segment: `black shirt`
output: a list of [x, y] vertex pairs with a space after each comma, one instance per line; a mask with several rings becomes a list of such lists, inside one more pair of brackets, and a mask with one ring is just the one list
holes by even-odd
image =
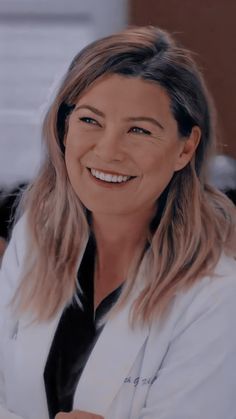
[[121, 287], [116, 289], [101, 302], [94, 313], [94, 288], [93, 283], [95, 254], [96, 248], [94, 238], [91, 236], [88, 242], [78, 273], [78, 285], [77, 294], [82, 304], [82, 308], [77, 302], [75, 297], [69, 306], [64, 309], [54, 336], [47, 360], [44, 372], [44, 378], [49, 414], [50, 419], [54, 419], [55, 416], [59, 411], [68, 412], [72, 410], [74, 394], [79, 380], [91, 352], [102, 330], [101, 321], [102, 317], [106, 314], [117, 300], [121, 291]]

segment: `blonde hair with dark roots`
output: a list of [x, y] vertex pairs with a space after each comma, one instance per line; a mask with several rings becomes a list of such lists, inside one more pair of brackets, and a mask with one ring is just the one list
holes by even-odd
[[[143, 279], [143, 288], [133, 305], [133, 317], [143, 323], [149, 322], [155, 317], [164, 313], [178, 290], [186, 289], [203, 276], [211, 274], [223, 251], [232, 255], [235, 248], [235, 209], [232, 203], [221, 193], [207, 183], [206, 164], [215, 143], [215, 121], [212, 104], [203, 79], [192, 58], [190, 52], [178, 45], [167, 32], [154, 27], [134, 27], [94, 42], [82, 50], [73, 60], [57, 94], [45, 118], [43, 129], [43, 138], [46, 150], [44, 162], [38, 175], [26, 192], [21, 206], [26, 213], [29, 237], [23, 278], [14, 300], [20, 312], [30, 310], [38, 321], [52, 318], [60, 307], [70, 302], [74, 295], [77, 284], [78, 256], [85, 245], [90, 229], [86, 210], [73, 190], [68, 178], [65, 164], [63, 139], [66, 134], [67, 119], [79, 97], [95, 80], [106, 74], [119, 74], [125, 77], [137, 77], [157, 83], [165, 89], [171, 101], [171, 110], [177, 122], [181, 142], [187, 139], [194, 125], [200, 126], [202, 137], [193, 160], [182, 170], [175, 173], [170, 183], [159, 199], [157, 213], [150, 225], [149, 246], [146, 275]], [[137, 270], [145, 250], [141, 249], [132, 265], [117, 307], [122, 307], [134, 290]]]

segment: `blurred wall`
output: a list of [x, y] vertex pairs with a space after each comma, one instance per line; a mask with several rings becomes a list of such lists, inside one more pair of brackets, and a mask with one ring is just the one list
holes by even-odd
[[26, 18], [35, 15], [43, 17], [54, 16], [54, 20], [66, 21], [70, 17], [74, 17], [78, 25], [81, 21], [91, 20], [94, 29], [95, 37], [103, 36], [123, 28], [127, 20], [127, 0], [0, 0], [0, 20], [9, 19], [9, 16], [15, 17], [24, 15]]
[[0, 0], [0, 127], [0, 188], [12, 187], [18, 183], [30, 181], [37, 172], [41, 158], [41, 125], [43, 117], [59, 83], [73, 56], [87, 44], [97, 38], [123, 28], [127, 22], [127, 0]]
[[220, 152], [236, 157], [236, 51], [235, 41], [236, 39], [236, 0], [231, 0], [130, 0], [129, 9], [129, 24], [143, 25], [150, 24], [157, 25], [172, 32], [186, 47], [197, 53], [196, 59], [202, 70], [215, 102], [218, 113], [219, 121], [219, 137], [218, 146]]

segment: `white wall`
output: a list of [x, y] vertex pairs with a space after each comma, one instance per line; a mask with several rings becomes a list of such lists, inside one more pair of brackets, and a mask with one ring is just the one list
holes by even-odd
[[96, 38], [121, 29], [126, 25], [126, 0], [10, 0], [0, 1], [0, 146], [0, 185], [11, 185], [19, 181], [28, 181], [35, 175], [40, 162], [41, 151], [40, 140], [40, 130], [42, 118], [49, 97], [72, 58], [82, 47]]
[[88, 16], [92, 20], [96, 38], [113, 32], [123, 28], [127, 21], [127, 0], [0, 0], [0, 15], [4, 16], [8, 15], [30, 15], [34, 14], [55, 15], [64, 17], [67, 16]]

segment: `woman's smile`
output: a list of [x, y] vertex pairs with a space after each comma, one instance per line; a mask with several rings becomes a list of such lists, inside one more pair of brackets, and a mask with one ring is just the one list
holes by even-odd
[[104, 170], [100, 170], [92, 168], [92, 169], [88, 168], [88, 171], [93, 181], [97, 182], [98, 185], [105, 186], [114, 187], [119, 187], [124, 186], [133, 179], [136, 177], [132, 176], [129, 176], [106, 171]]

